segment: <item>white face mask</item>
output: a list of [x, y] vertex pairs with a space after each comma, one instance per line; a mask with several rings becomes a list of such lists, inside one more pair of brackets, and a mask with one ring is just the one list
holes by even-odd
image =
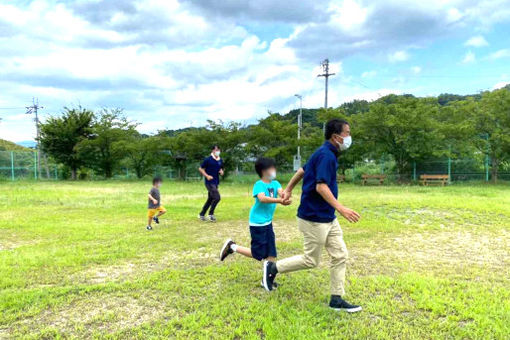
[[216, 157], [219, 157], [221, 152], [219, 151], [215, 151], [214, 154]]
[[351, 145], [352, 144], [352, 140], [351, 136], [346, 136], [348, 137], [342, 137], [343, 139], [343, 143], [337, 142], [338, 146], [339, 144], [339, 149], [340, 151], [344, 151], [348, 149]]
[[272, 171], [268, 174], [268, 178], [271, 180], [277, 179], [276, 178], [276, 171]]

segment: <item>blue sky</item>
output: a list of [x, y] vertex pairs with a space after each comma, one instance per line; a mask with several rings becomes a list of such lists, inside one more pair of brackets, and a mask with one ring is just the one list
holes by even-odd
[[298, 106], [294, 93], [302, 94], [305, 107], [320, 107], [323, 103], [323, 80], [316, 77], [320, 61], [329, 57], [336, 75], [330, 79], [330, 107], [355, 99], [371, 100], [390, 93], [410, 93], [421, 96], [449, 93], [468, 94], [500, 87], [510, 81], [510, 0], [448, 0], [412, 1], [397, 0], [377, 1], [333, 0], [329, 1], [303, 0], [274, 1], [270, 0], [118, 0], [70, 0], [0, 1], [0, 138], [16, 141], [30, 140], [36, 135], [31, 118], [23, 113], [35, 96], [44, 107], [41, 111], [42, 119], [60, 112], [64, 106], [80, 105], [94, 109], [105, 107], [122, 107], [129, 117], [141, 123], [139, 128], [142, 132], [153, 133], [160, 129], [203, 125], [207, 119], [252, 122], [270, 112], [285, 112]]

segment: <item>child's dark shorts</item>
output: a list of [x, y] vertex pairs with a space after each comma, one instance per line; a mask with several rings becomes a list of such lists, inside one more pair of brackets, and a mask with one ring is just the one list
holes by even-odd
[[273, 229], [272, 223], [265, 226], [250, 226], [251, 242], [251, 250], [253, 258], [259, 261], [268, 257], [277, 257], [277, 253], [275, 239], [275, 235]]

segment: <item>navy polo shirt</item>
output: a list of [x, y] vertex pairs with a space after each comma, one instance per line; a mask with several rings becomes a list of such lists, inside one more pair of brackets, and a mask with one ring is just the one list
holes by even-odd
[[298, 210], [298, 217], [302, 219], [314, 222], [325, 223], [331, 222], [336, 218], [335, 213], [335, 209], [328, 204], [316, 190], [317, 183], [326, 183], [336, 199], [338, 195], [338, 188], [336, 180], [336, 175], [338, 164], [337, 160], [338, 152], [337, 148], [327, 140], [322, 146], [318, 148], [310, 158], [303, 168], [304, 172], [301, 200]]
[[200, 166], [203, 170], [204, 169], [207, 174], [213, 177], [213, 179], [209, 181], [206, 177], [205, 179], [205, 184], [212, 184], [219, 185], [220, 180], [219, 179], [219, 172], [223, 167], [223, 161], [221, 158], [218, 160], [214, 159], [212, 155], [204, 159]]

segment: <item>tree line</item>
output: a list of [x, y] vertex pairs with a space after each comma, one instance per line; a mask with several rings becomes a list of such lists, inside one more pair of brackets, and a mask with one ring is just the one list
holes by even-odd
[[[323, 140], [322, 123], [332, 118], [342, 118], [350, 122], [354, 144], [340, 159], [340, 172], [353, 167], [356, 162], [380, 159], [382, 155], [394, 160], [396, 174], [410, 173], [413, 163], [442, 158], [483, 157], [488, 156], [493, 180], [497, 180], [499, 171], [510, 167], [510, 86], [502, 89], [484, 92], [473, 96], [463, 96], [444, 94], [437, 97], [416, 97], [412, 95], [389, 95], [371, 102], [356, 100], [331, 109], [303, 109], [303, 124], [300, 142], [303, 158], [306, 159]], [[297, 117], [300, 110], [293, 110], [286, 114], [270, 113], [255, 124], [245, 125], [235, 122], [219, 122], [209, 121], [205, 127], [193, 127], [177, 130], [165, 130], [149, 135], [139, 133], [136, 128], [139, 123], [128, 120], [121, 109], [103, 109], [97, 112], [81, 107], [69, 108], [65, 107], [60, 115], [51, 117], [41, 125], [40, 143], [43, 151], [68, 169], [71, 178], [76, 179], [80, 171], [86, 169], [106, 178], [113, 177], [123, 166], [132, 169], [138, 178], [153, 174], [157, 166], [168, 166], [177, 170], [180, 176], [184, 178], [186, 167], [199, 163], [209, 152], [209, 147], [215, 143], [222, 147], [227, 173], [237, 169], [250, 171], [253, 160], [260, 156], [273, 157], [280, 168], [291, 170], [298, 143], [297, 136]]]

